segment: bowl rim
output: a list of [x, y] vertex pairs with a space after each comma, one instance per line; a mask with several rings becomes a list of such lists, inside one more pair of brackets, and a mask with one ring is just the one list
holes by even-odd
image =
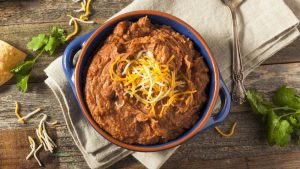
[[[101, 26], [96, 29], [83, 45], [82, 50], [78, 58], [75, 70], [75, 89], [79, 104], [82, 110], [89, 122], [97, 132], [101, 134], [104, 138], [113, 143], [123, 148], [136, 151], [149, 152], [165, 150], [173, 147], [177, 146], [186, 141], [198, 133], [203, 127], [211, 116], [219, 91], [219, 79], [220, 81], [218, 67], [210, 49], [199, 33], [193, 28], [189, 25], [180, 19], [172, 15], [162, 12], [150, 10], [139, 10], [125, 13], [115, 17], [106, 22]], [[117, 21], [121, 20], [123, 18], [129, 17], [136, 15], [155, 15], [164, 17], [173, 20], [182, 25], [191, 31], [194, 36], [200, 41], [207, 53], [211, 61], [212, 66], [214, 73], [214, 78], [215, 83], [213, 91], [214, 91], [212, 101], [207, 110], [207, 112], [198, 126], [187, 135], [177, 140], [175, 139], [171, 144], [167, 144], [162, 146], [157, 145], [156, 147], [147, 147], [147, 145], [143, 145], [143, 147], [136, 145], [125, 143], [114, 138], [100, 127], [93, 118], [90, 114], [84, 102], [83, 96], [81, 95], [81, 91], [79, 85], [80, 67], [84, 56], [86, 52], [87, 48], [98, 34], [104, 29]]]

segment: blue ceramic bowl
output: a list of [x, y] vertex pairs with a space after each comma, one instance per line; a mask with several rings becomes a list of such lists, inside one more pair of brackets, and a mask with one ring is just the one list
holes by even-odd
[[[155, 11], [134, 11], [119, 16], [107, 22], [103, 25], [87, 34], [72, 41], [67, 47], [64, 53], [63, 60], [63, 66], [65, 74], [77, 99], [82, 111], [89, 122], [104, 138], [117, 145], [130, 150], [147, 152], [163, 150], [174, 147], [180, 144], [199, 133], [223, 121], [227, 116], [230, 110], [231, 101], [229, 92], [219, 73], [218, 67], [212, 54], [209, 48], [200, 35], [189, 25], [177, 18], [168, 14]], [[84, 95], [84, 82], [85, 76], [84, 71], [88, 66], [88, 60], [91, 59], [99, 48], [99, 44], [101, 44], [112, 31], [115, 26], [121, 21], [126, 20], [135, 21], [147, 15], [151, 22], [155, 24], [168, 25], [178, 32], [190, 38], [194, 43], [195, 48], [202, 54], [209, 68], [210, 78], [210, 83], [207, 90], [208, 98], [207, 103], [201, 111], [201, 116], [197, 123], [194, 126], [179, 137], [166, 143], [151, 145], [134, 145], [125, 143], [114, 138], [108, 133], [103, 130], [94, 120], [89, 111], [85, 102]], [[222, 102], [222, 106], [219, 114], [215, 115], [211, 115], [216, 101], [219, 94]], [[81, 48], [82, 50], [76, 64], [73, 64], [74, 56]]]

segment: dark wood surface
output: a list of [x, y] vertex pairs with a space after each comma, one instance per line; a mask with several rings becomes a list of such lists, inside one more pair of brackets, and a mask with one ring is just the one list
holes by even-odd
[[[225, 130], [229, 129], [233, 122], [237, 120], [238, 124], [234, 137], [224, 138], [211, 129], [197, 136], [181, 146], [175, 154], [161, 168], [202, 168], [206, 169], [225, 168], [261, 168], [265, 169], [282, 168], [300, 168], [300, 146], [295, 142], [285, 147], [269, 147], [266, 142], [266, 131], [259, 118], [251, 113], [247, 104], [233, 106], [230, 115], [220, 127]], [[21, 112], [29, 112], [38, 107], [43, 107], [45, 113], [49, 114], [52, 119], [60, 120], [61, 125], [50, 130], [59, 147], [57, 154], [48, 156], [41, 152], [41, 158], [47, 168], [88, 168], [80, 152], [73, 141], [64, 122], [58, 102], [52, 92], [44, 82], [46, 76], [43, 69], [57, 57], [62, 54], [62, 49], [53, 57], [42, 56], [39, 60], [33, 71], [28, 93], [21, 93], [17, 91], [14, 78], [0, 88], [0, 168], [39, 168], [34, 160], [27, 161], [23, 160], [30, 151], [26, 136], [33, 132], [39, 120], [33, 118], [25, 126], [17, 122], [14, 112], [14, 100], [18, 100], [22, 105]], [[26, 44], [33, 35], [42, 32], [48, 32], [53, 25], [61, 26], [69, 32], [74, 28], [68, 26], [68, 18], [66, 14], [71, 13], [80, 6], [69, 0], [14, 0], [10, 1], [0, 0], [0, 38], [29, 53], [26, 48]], [[278, 87], [283, 84], [288, 84], [300, 90], [300, 38], [265, 62], [246, 78], [246, 89], [255, 88], [269, 96]], [[81, 34], [86, 33], [93, 28], [101, 24], [112, 15], [127, 5], [132, 0], [98, 0], [93, 3], [93, 18], [98, 24], [81, 26]], [[131, 156], [118, 162], [110, 168], [145, 168]]]

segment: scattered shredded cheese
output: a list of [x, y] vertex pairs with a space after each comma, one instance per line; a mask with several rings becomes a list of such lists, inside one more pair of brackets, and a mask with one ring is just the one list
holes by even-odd
[[79, 19], [86, 21], [88, 20], [88, 17], [90, 13], [90, 6], [91, 0], [88, 0], [84, 8], [85, 9], [85, 13], [79, 17], [81, 18]]
[[46, 120], [46, 124], [49, 125], [55, 126], [54, 125], [58, 124], [58, 121], [51, 122], [47, 122]]
[[37, 152], [41, 149], [42, 145], [43, 144], [38, 145], [40, 146], [36, 148], [36, 146], [35, 142], [30, 135], [29, 137], [28, 135], [28, 139], [30, 144], [31, 152], [27, 155], [26, 160], [27, 160], [33, 155], [37, 162], [38, 162], [39, 166], [43, 166], [42, 165], [38, 157], [37, 156]]
[[[38, 129], [36, 129], [36, 133], [38, 138], [39, 138], [40, 142], [44, 147], [45, 151], [51, 151], [49, 152], [53, 153], [54, 148], [58, 146], [54, 143], [54, 142], [49, 136], [47, 132], [45, 124], [46, 122], [47, 116], [46, 114], [42, 114], [43, 116], [39, 124]], [[51, 124], [55, 124], [58, 122], [53, 122], [55, 123], [49, 123]]]
[[81, 8], [79, 9], [73, 11], [77, 13], [80, 12], [84, 12], [85, 11], [84, 8]]
[[18, 121], [22, 122], [21, 123], [25, 124], [24, 120], [22, 118], [19, 113], [19, 104], [16, 100], [15, 102], [15, 113], [18, 119]]
[[41, 108], [37, 108], [37, 109], [23, 117], [22, 116], [19, 120], [18, 118], [18, 121], [24, 121], [28, 119], [29, 118], [42, 110]]
[[[79, 4], [81, 4], [81, 8], [77, 10], [74, 10], [74, 12], [85, 12], [85, 10], [86, 0], [83, 0], [84, 1]], [[81, 1], [81, 0], [77, 0], [77, 2]]]
[[40, 167], [41, 166], [43, 165], [41, 163], [37, 156], [37, 152], [42, 148], [42, 144], [40, 144], [34, 152], [34, 157], [38, 163]]
[[73, 32], [66, 37], [66, 41], [67, 41], [77, 34], [79, 29], [78, 26], [77, 20], [75, 19], [70, 15], [68, 15], [71, 19], [74, 24], [75, 28]]
[[78, 18], [72, 16], [72, 17], [69, 22], [69, 25], [72, 25], [73, 20], [77, 20], [76, 21], [88, 24], [92, 24], [96, 22], [92, 21], [85, 21]]
[[[46, 124], [49, 125], [55, 125], [59, 123], [56, 121], [50, 122], [46, 121], [47, 119], [47, 115], [45, 114], [41, 114], [38, 116], [43, 116], [38, 126], [38, 129], [36, 129], [36, 134], [40, 142], [40, 144], [37, 148], [36, 145], [36, 144], [34, 140], [31, 136], [28, 136], [28, 140], [30, 144], [31, 151], [30, 152], [26, 157], [26, 161], [27, 160], [33, 155], [36, 160], [41, 167], [42, 165], [40, 161], [37, 156], [37, 152], [43, 147], [44, 147], [45, 151], [51, 151], [49, 152], [53, 153], [54, 148], [58, 146], [54, 143], [54, 142], [50, 137], [47, 132], [46, 128]], [[15, 102], [16, 107], [15, 109], [15, 113], [18, 118], [18, 121], [25, 123], [25, 119], [26, 120], [42, 110], [41, 108], [38, 108], [32, 112], [23, 117], [20, 116], [19, 111], [19, 104], [16, 100]]]
[[[76, 12], [86, 12], [79, 16], [79, 18], [71, 16], [72, 15], [68, 15], [66, 16], [70, 17], [69, 24], [71, 26], [73, 22], [75, 27], [73, 32], [67, 36], [66, 40], [68, 41], [70, 39], [78, 33], [79, 29], [78, 23], [76, 22], [83, 22], [81, 23], [92, 24], [96, 22], [92, 21], [89, 21], [90, 9], [91, 0], [88, 0], [86, 3], [86, 0], [84, 0], [79, 4], [81, 4], [81, 8], [73, 11]], [[82, 0], [73, 0], [73, 2], [79, 2]]]
[[35, 142], [30, 135], [29, 137], [28, 135], [28, 139], [30, 144], [31, 152], [27, 155], [26, 160], [27, 160], [33, 155], [35, 150], [36, 150], [36, 146]]
[[[187, 99], [186, 104], [185, 111], [187, 110], [193, 98], [193, 94], [197, 90], [188, 91], [184, 91], [186, 87], [187, 81], [189, 84], [189, 80], [187, 77], [183, 77], [177, 76], [175, 71], [170, 69], [170, 64], [176, 56], [172, 55], [166, 63], [162, 65], [156, 60], [152, 52], [144, 50], [140, 50], [134, 59], [130, 60], [122, 58], [119, 56], [113, 61], [110, 67], [110, 76], [113, 80], [122, 82], [124, 88], [125, 94], [130, 96], [130, 98], [134, 98], [138, 101], [144, 104], [151, 109], [151, 114], [153, 117], [157, 117], [156, 109], [155, 107], [158, 102], [166, 102], [163, 104], [158, 117], [162, 118], [167, 109], [177, 101], [181, 101]], [[115, 67], [121, 63], [125, 64], [124, 68], [119, 76], [115, 71]]]
[[237, 122], [234, 122], [234, 123], [230, 130], [230, 133], [227, 134], [222, 131], [216, 126], [215, 129], [218, 133], [224, 137], [229, 137], [233, 135], [236, 127], [237, 126]]

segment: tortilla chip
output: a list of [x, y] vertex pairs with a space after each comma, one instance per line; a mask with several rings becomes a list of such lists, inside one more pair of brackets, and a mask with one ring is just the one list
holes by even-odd
[[12, 69], [20, 63], [26, 58], [26, 54], [18, 49], [5, 42], [0, 40], [0, 86], [6, 82], [13, 77], [13, 74], [9, 71]]

